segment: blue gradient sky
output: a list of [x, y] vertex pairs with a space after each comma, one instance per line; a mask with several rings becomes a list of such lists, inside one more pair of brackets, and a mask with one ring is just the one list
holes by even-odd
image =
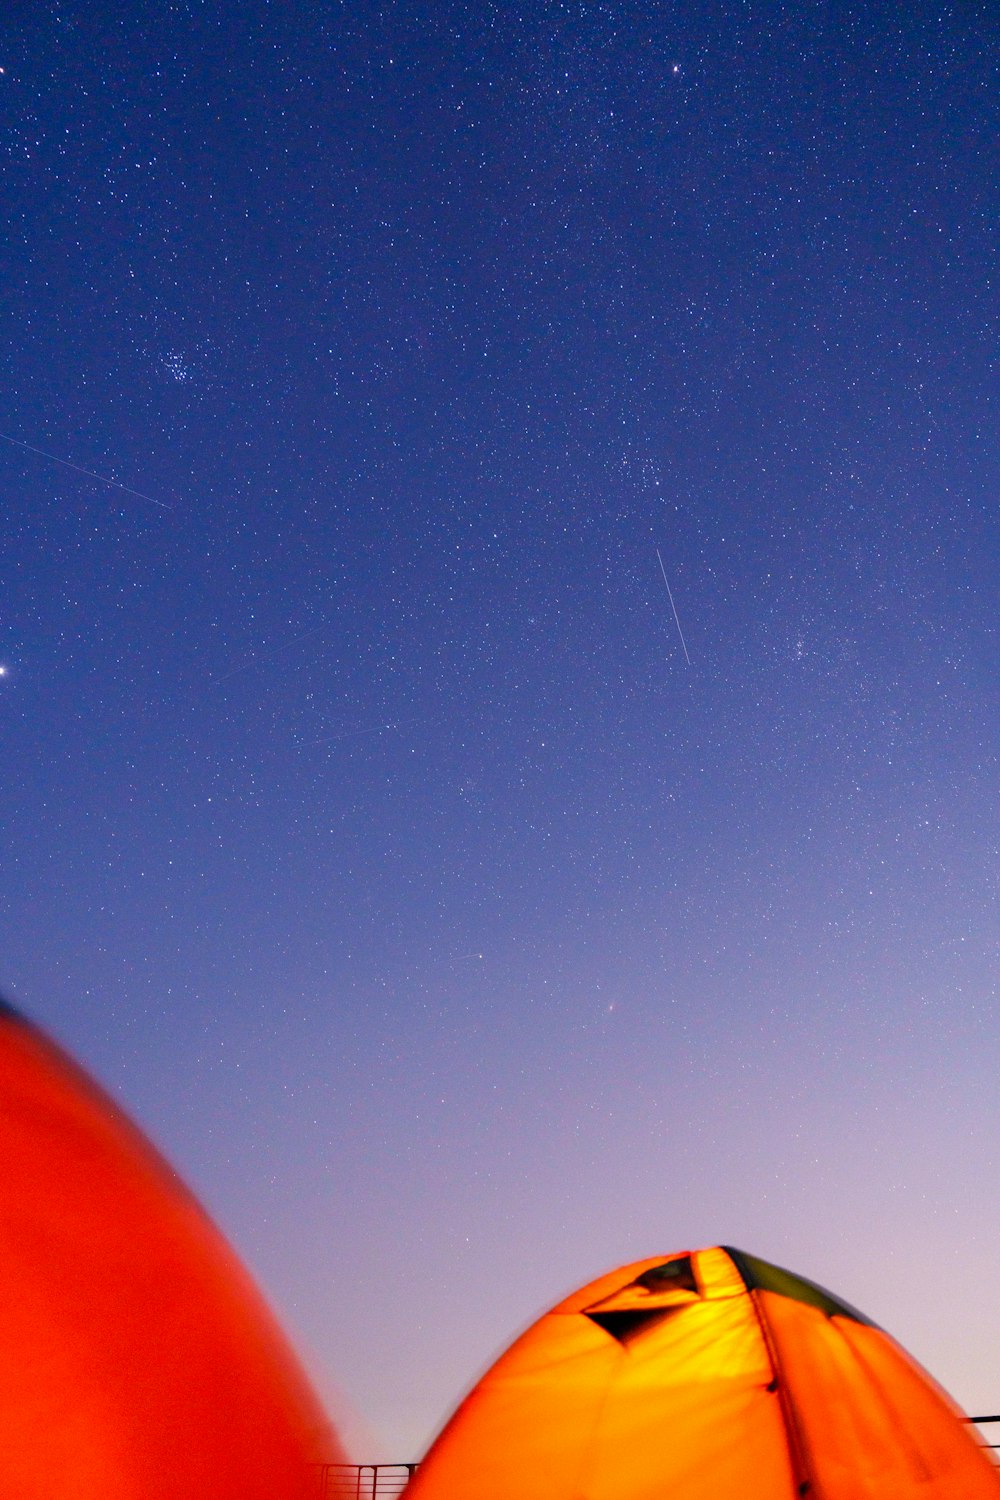
[[[481, 1364], [548, 1302], [617, 1261], [724, 1240], [817, 1278], [889, 1327], [971, 1408], [1000, 1403], [999, 1212], [992, 1186], [998, 1128], [997, 215], [997, 18], [989, 5], [567, 4], [176, 4], [38, 6], [8, 35], [0, 80], [11, 251], [3, 284], [0, 637], [3, 780], [0, 987], [73, 1049], [137, 1117], [195, 1187], [258, 1275], [328, 1391], [336, 1382], [370, 1429], [358, 1457], [413, 1458]], [[660, 548], [691, 656], [686, 663], [655, 553]], [[127, 494], [15, 443], [119, 481]]]

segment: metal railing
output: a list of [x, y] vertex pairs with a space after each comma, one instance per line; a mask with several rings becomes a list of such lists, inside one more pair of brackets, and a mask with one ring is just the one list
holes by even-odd
[[[398, 1500], [410, 1479], [418, 1468], [418, 1463], [411, 1463], [351, 1465], [344, 1462], [318, 1465], [318, 1482], [315, 1492], [316, 1500]], [[967, 1417], [970, 1423], [978, 1427], [1000, 1424], [1000, 1413]], [[991, 1442], [986, 1445], [993, 1449], [1000, 1449], [1000, 1442]]]
[[318, 1466], [317, 1485], [314, 1493], [317, 1500], [394, 1500], [401, 1495], [406, 1485], [418, 1467], [417, 1463], [373, 1464], [354, 1465], [345, 1463], [331, 1463]]
[[[969, 1422], [978, 1427], [985, 1426], [991, 1424], [1000, 1424], [1000, 1414], [977, 1416], [972, 1416], [967, 1419]], [[993, 1449], [1000, 1449], [1000, 1443], [996, 1442], [991, 1442], [986, 1445]]]

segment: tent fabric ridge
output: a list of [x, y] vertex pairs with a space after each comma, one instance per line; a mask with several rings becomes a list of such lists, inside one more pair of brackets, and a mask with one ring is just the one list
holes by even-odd
[[829, 1318], [844, 1317], [863, 1325], [878, 1328], [877, 1324], [865, 1314], [850, 1304], [835, 1296], [818, 1284], [766, 1261], [730, 1246], [721, 1246], [737, 1269], [748, 1291], [761, 1290], [779, 1294], [818, 1308]]

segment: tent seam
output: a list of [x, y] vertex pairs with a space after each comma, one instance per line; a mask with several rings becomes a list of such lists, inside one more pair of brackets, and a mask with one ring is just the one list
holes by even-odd
[[785, 1379], [783, 1368], [762, 1307], [756, 1289], [748, 1286], [747, 1290], [766, 1350], [774, 1384], [782, 1410], [786, 1440], [796, 1495], [803, 1496], [816, 1490], [806, 1455], [806, 1449], [790, 1389]]

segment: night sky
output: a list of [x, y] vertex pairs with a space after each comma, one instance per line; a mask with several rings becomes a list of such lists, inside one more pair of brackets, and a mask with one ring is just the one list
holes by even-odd
[[367, 1427], [356, 1456], [411, 1460], [484, 1362], [546, 1304], [615, 1263], [704, 1243], [731, 1242], [818, 1279], [886, 1325], [970, 1408], [1000, 1410], [1000, 1020], [998, 584], [998, 10], [974, 3], [456, 3], [73, 1], [22, 7], [0, 58], [7, 245], [2, 279], [0, 988], [87, 1064], [175, 1162], [255, 1271], [327, 1395], [339, 1388]]

